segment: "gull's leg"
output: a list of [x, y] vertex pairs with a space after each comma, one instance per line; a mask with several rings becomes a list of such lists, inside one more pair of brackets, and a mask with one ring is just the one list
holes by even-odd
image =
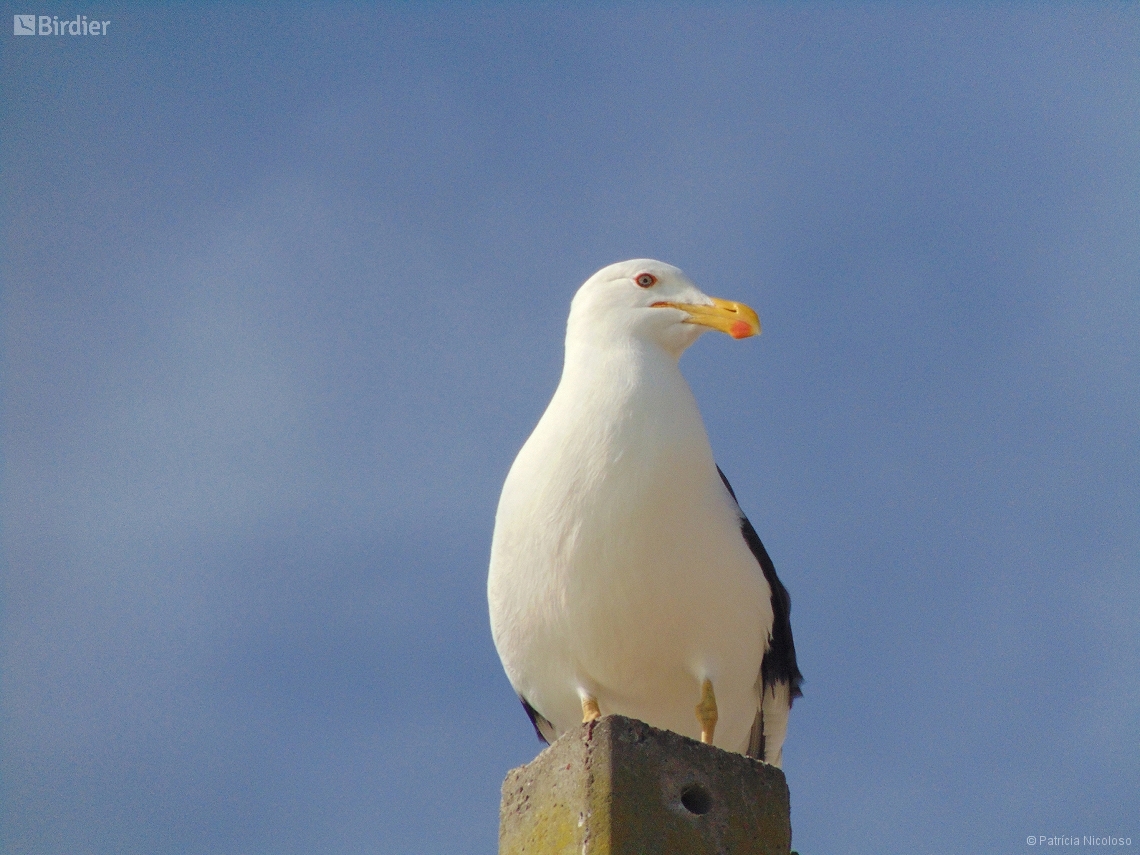
[[583, 714], [583, 723], [588, 723], [598, 720], [601, 716], [600, 710], [596, 699], [592, 696], [587, 694], [582, 694], [581, 703]]
[[700, 701], [696, 707], [696, 715], [701, 725], [701, 742], [708, 744], [712, 744], [715, 727], [718, 719], [717, 706], [711, 681], [707, 678], [702, 681]]

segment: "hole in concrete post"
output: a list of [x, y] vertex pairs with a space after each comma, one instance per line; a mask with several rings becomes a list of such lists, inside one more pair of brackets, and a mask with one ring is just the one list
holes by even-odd
[[681, 798], [682, 805], [691, 813], [698, 815], [704, 815], [711, 809], [712, 803], [711, 793], [698, 784], [691, 784], [682, 791]]

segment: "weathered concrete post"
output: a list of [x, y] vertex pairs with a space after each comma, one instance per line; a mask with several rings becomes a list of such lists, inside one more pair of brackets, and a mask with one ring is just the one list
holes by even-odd
[[529, 764], [510, 771], [503, 785], [500, 819], [500, 855], [753, 855], [789, 855], [791, 836], [788, 788], [781, 770], [738, 754], [726, 752], [622, 716], [609, 716], [564, 735]]

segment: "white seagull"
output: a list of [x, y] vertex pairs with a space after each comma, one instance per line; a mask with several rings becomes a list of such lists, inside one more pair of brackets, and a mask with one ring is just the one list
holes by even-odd
[[606, 714], [621, 714], [780, 766], [790, 704], [801, 690], [789, 618], [790, 600], [763, 545], [714, 460], [697, 404], [677, 365], [682, 352], [709, 328], [743, 339], [761, 332], [757, 313], [743, 304], [706, 297], [679, 269], [659, 261], [638, 259], [607, 266], [587, 280], [573, 299], [567, 327], [563, 374], [553, 399], [508, 472], [498, 507], [491, 552], [488, 592], [493, 638], [508, 676], [540, 738], [549, 742], [568, 730]]

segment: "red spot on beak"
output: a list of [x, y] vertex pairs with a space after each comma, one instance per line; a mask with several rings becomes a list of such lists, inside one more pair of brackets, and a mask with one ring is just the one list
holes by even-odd
[[740, 339], [748, 337], [754, 334], [751, 327], [746, 321], [736, 321], [731, 324], [730, 331], [730, 335], [735, 339]]

